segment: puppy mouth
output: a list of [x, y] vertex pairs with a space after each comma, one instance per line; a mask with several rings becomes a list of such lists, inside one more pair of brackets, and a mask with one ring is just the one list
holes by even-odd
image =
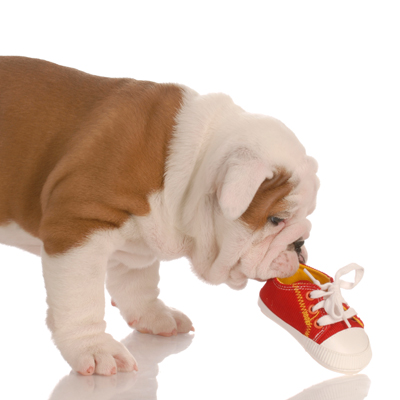
[[[302, 247], [304, 244], [305, 243], [303, 239], [301, 238], [291, 244], [287, 246], [286, 252], [287, 251], [293, 251], [296, 253], [299, 263], [304, 264], [306, 263], [306, 261], [302, 253]], [[261, 282], [265, 282], [266, 280], [267, 279], [253, 278], [257, 281]]]

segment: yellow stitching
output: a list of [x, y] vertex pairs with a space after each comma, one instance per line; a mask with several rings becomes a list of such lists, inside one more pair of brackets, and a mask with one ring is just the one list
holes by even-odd
[[319, 316], [318, 312], [309, 320], [312, 321], [317, 317]]
[[307, 328], [306, 329], [305, 336], [307, 337], [310, 335], [312, 324], [311, 320], [306, 307], [300, 290], [297, 285], [293, 285], [296, 295], [300, 308], [301, 312], [302, 312], [305, 324]]
[[360, 321], [362, 320], [360, 320], [355, 316], [353, 317], [352, 317], [355, 321], [359, 323], [362, 328], [364, 328], [364, 324]]

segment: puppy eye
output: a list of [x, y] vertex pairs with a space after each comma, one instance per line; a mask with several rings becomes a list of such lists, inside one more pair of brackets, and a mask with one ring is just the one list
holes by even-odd
[[275, 226], [277, 226], [280, 222], [284, 221], [284, 219], [276, 217], [277, 216], [270, 216], [269, 218], [268, 216], [268, 221], [270, 222]]

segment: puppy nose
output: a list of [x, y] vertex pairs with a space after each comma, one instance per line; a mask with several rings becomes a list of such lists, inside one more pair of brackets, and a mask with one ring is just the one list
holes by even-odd
[[304, 240], [300, 239], [299, 239], [293, 243], [295, 247], [296, 252], [297, 251], [300, 251], [301, 248], [304, 244]]

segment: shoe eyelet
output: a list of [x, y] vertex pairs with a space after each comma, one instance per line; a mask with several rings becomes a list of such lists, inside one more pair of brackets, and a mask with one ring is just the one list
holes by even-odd
[[314, 322], [314, 327], [318, 329], [322, 329], [323, 327], [324, 326], [319, 325], [316, 319]]
[[318, 310], [313, 311], [312, 309], [314, 306], [315, 305], [311, 304], [308, 309], [308, 312], [311, 314], [317, 314], [318, 312]]
[[307, 295], [305, 296], [307, 300], [311, 301], [314, 300], [314, 299], [310, 297], [311, 291], [309, 291], [305, 294]]

